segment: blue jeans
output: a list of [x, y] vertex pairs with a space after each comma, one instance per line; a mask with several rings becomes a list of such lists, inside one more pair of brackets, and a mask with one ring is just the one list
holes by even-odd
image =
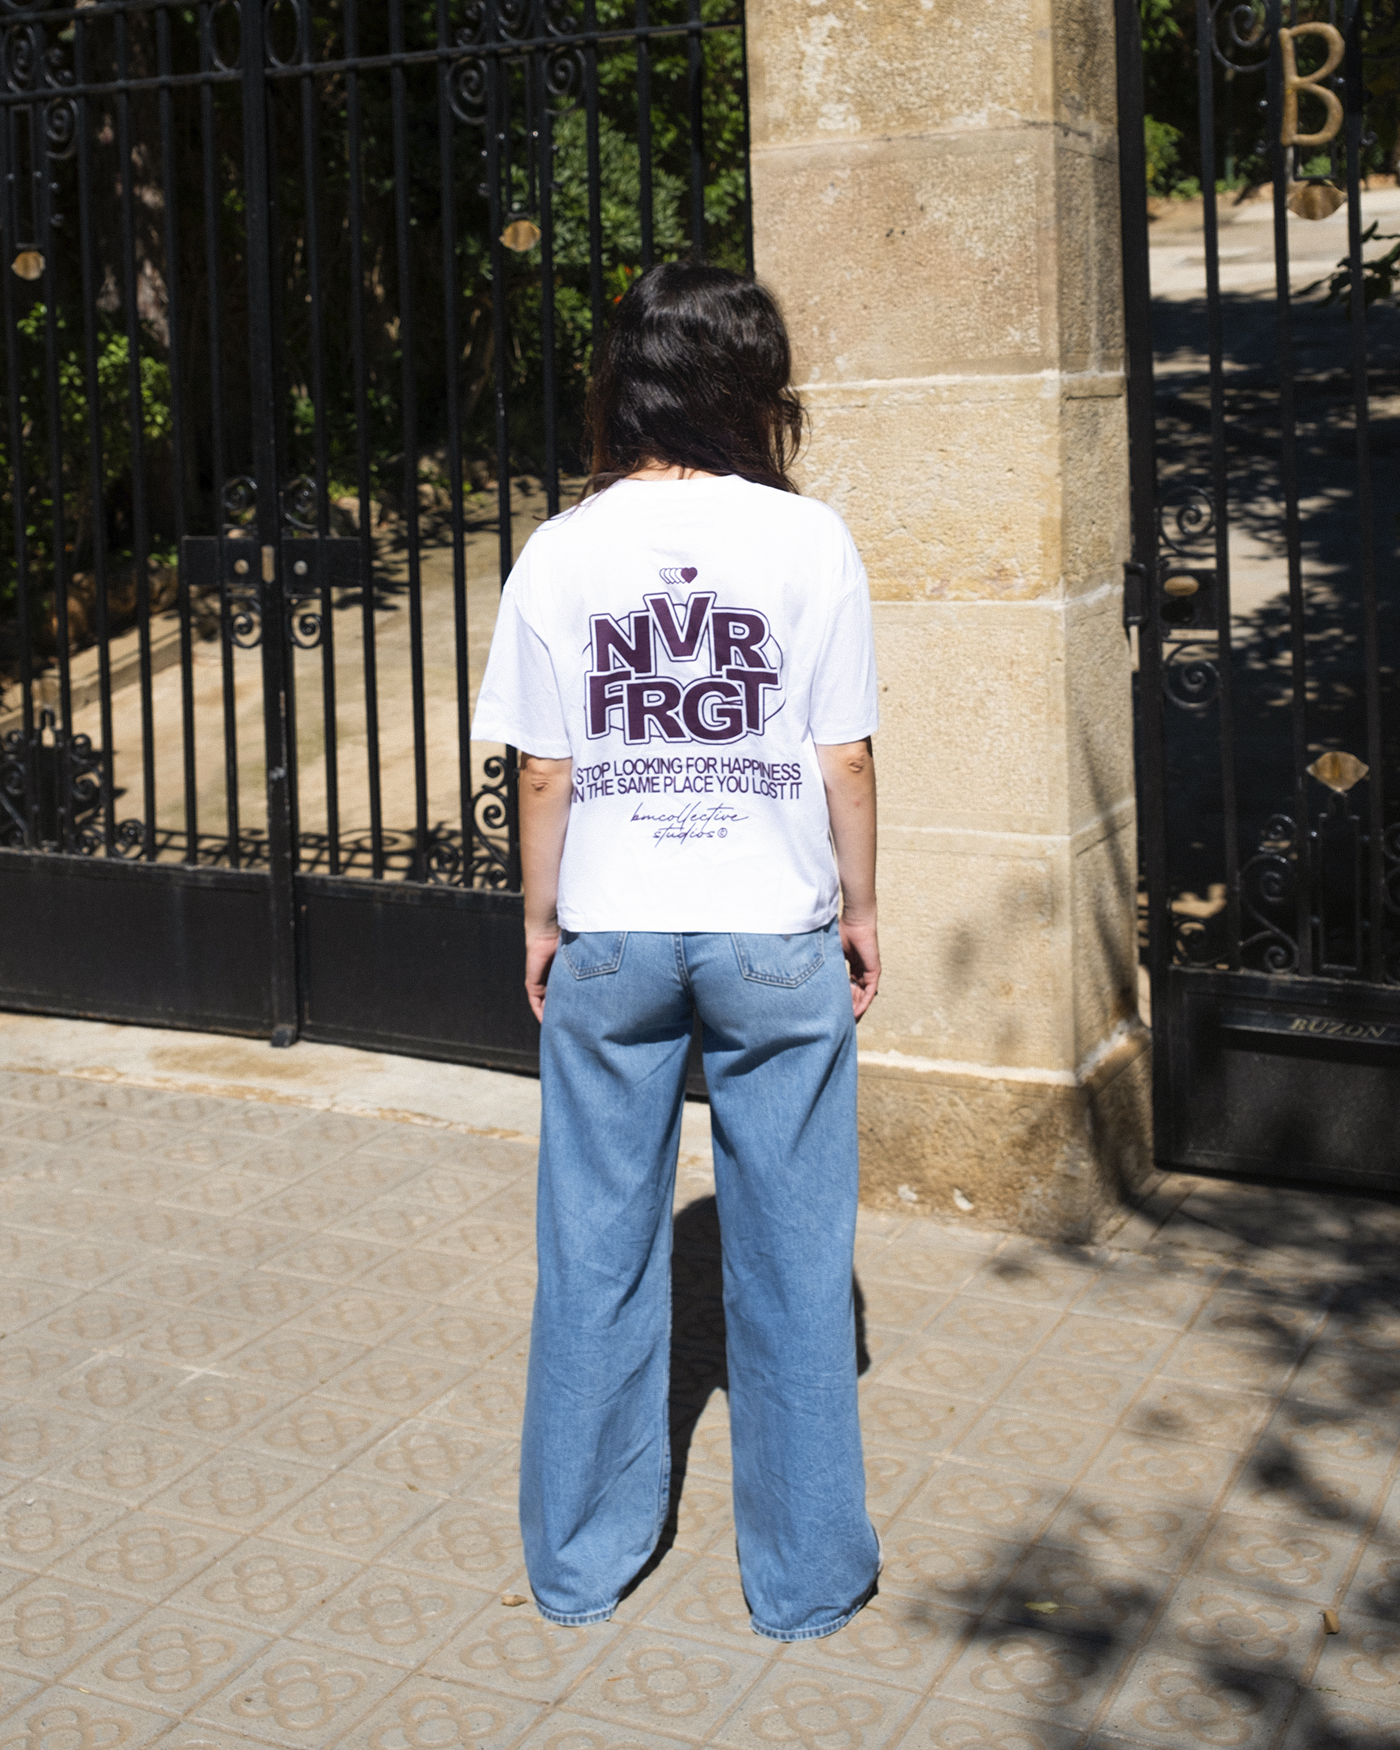
[[849, 983], [836, 926], [800, 935], [565, 933], [549, 978], [541, 1047], [543, 1098], [537, 1227], [539, 1275], [531, 1342], [521, 1470], [521, 1520], [529, 1576], [542, 1616], [567, 1625], [604, 1621], [654, 1550], [666, 1524], [669, 1488], [668, 1395], [672, 1205], [692, 1013], [700, 1013], [710, 1100], [723, 1270], [737, 1547], [754, 1630], [778, 1640], [817, 1638], [844, 1626], [872, 1593], [878, 1541], [868, 1518], [857, 1404], [852, 1265], [857, 1195], [856, 1053]]

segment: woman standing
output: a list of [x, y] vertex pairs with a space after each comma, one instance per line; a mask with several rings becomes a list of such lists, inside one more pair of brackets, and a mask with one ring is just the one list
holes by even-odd
[[857, 1179], [855, 1022], [875, 997], [880, 973], [875, 911], [875, 680], [867, 581], [846, 527], [831, 509], [798, 496], [788, 477], [802, 422], [781, 315], [762, 287], [721, 269], [679, 262], [650, 269], [622, 297], [596, 357], [587, 413], [594, 465], [587, 499], [534, 534], [505, 587], [472, 737], [519, 747], [528, 997], [542, 1024], [537, 1288], [522, 1451], [521, 1516], [529, 1576], [542, 1616], [566, 1625], [604, 1621], [658, 1544], [667, 1516], [671, 1212], [692, 1017], [702, 1021], [721, 1232], [738, 1559], [755, 1632], [786, 1641], [835, 1632], [872, 1596], [879, 1548], [867, 1515], [857, 1403], [852, 1269]]

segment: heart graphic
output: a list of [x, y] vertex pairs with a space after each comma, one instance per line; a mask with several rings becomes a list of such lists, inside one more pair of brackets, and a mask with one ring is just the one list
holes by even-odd
[[693, 567], [686, 567], [681, 569], [680, 574], [683, 581], [688, 584], [694, 580], [698, 574], [697, 568]]

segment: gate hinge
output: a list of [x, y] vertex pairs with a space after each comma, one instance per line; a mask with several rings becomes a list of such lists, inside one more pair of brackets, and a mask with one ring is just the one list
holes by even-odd
[[1146, 585], [1147, 567], [1140, 562], [1127, 560], [1124, 564], [1123, 622], [1125, 629], [1144, 625], [1146, 607]]

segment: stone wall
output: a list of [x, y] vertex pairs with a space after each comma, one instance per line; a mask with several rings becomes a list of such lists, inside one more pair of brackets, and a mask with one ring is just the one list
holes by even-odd
[[1127, 552], [1127, 467], [1118, 230], [1113, 12], [1104, 0], [748, 0], [757, 267], [788, 317], [813, 433], [801, 468], [804, 489], [836, 505], [851, 527], [870, 573], [881, 662], [881, 921], [886, 973], [879, 1000], [861, 1027], [863, 1157], [866, 1201], [1067, 1237], [1091, 1236], [1150, 1167], [1148, 1039], [1137, 1017], [1130, 657], [1121, 622], [1121, 563]]

